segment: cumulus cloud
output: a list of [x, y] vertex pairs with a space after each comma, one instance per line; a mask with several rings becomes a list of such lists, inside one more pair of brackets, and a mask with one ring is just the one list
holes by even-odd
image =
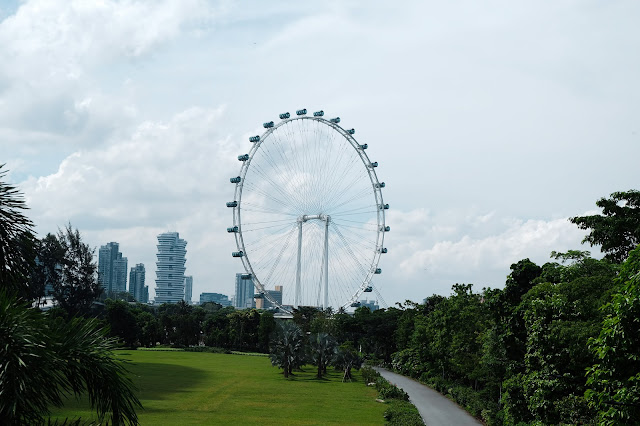
[[[409, 295], [413, 300], [419, 300], [432, 294], [448, 294], [452, 285], [458, 282], [474, 283], [479, 289], [486, 286], [502, 288], [509, 271], [510, 265], [526, 257], [541, 265], [549, 260], [551, 250], [562, 251], [578, 248], [585, 233], [563, 218], [528, 220], [499, 216], [495, 211], [485, 215], [470, 211], [447, 212], [443, 214], [429, 215], [423, 208], [407, 212], [395, 212], [389, 217], [393, 226], [388, 236], [390, 251], [382, 260], [386, 268], [384, 277], [380, 282], [380, 287], [392, 285], [394, 291]], [[466, 217], [461, 221], [455, 217]], [[492, 231], [487, 232], [485, 226]]]

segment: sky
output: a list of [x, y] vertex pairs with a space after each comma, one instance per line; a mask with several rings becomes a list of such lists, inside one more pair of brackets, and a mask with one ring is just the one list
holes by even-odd
[[369, 144], [368, 157], [379, 162], [378, 177], [385, 182], [384, 199], [390, 206], [385, 244], [389, 251], [379, 262], [384, 272], [375, 284], [386, 305], [448, 293], [454, 283], [473, 283], [475, 289], [503, 286], [511, 264], [525, 257], [543, 265], [552, 250], [584, 249], [598, 255], [598, 248], [580, 245], [585, 233], [566, 219], [572, 216], [598, 213], [595, 201], [614, 192], [639, 188], [640, 119], [640, 3], [633, 1], [398, 1], [328, 1], [324, 2], [163, 0], [149, 1], [0, 0], [0, 160], [9, 171], [8, 179], [23, 191], [40, 237], [71, 222], [93, 248], [116, 240], [131, 265], [145, 263], [151, 298], [154, 292], [157, 234], [176, 230], [187, 242], [187, 274], [194, 276], [194, 300], [202, 291], [233, 295], [235, 273], [243, 270], [240, 262], [230, 256], [237, 246], [226, 230], [233, 218], [225, 203], [234, 197], [229, 178], [240, 171], [236, 156], [249, 150], [248, 136], [261, 133], [263, 121], [277, 120], [279, 113], [304, 108], [341, 117], [343, 126], [356, 128], [358, 142]]

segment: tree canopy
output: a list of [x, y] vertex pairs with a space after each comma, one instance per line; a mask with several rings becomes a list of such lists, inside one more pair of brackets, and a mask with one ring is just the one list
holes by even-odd
[[602, 198], [595, 203], [602, 209], [602, 215], [578, 216], [568, 219], [581, 229], [590, 230], [589, 234], [584, 238], [583, 243], [588, 243], [592, 246], [600, 244], [602, 252], [606, 253], [606, 258], [616, 263], [622, 263], [630, 251], [640, 244], [640, 191], [634, 190], [612, 193], [609, 198]]

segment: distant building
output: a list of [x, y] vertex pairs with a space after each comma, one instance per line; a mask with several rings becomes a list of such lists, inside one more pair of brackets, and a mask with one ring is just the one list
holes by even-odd
[[[275, 286], [275, 290], [266, 290], [266, 294], [267, 293], [280, 305], [282, 305], [282, 301], [283, 287], [281, 286]], [[271, 309], [277, 307], [266, 297], [262, 297], [264, 298], [256, 299], [256, 308], [261, 309]]]
[[119, 252], [119, 244], [116, 242], [111, 242], [99, 248], [98, 271], [98, 281], [107, 294], [117, 292], [125, 292], [127, 279], [127, 258], [122, 256], [122, 253]]
[[184, 301], [189, 304], [193, 303], [192, 302], [193, 277], [191, 276], [186, 276], [185, 279], [185, 294]]
[[360, 303], [361, 303], [361, 307], [368, 307], [371, 312], [372, 312], [379, 309], [379, 306], [376, 301], [361, 300]]
[[117, 258], [113, 263], [113, 284], [112, 286], [114, 291], [119, 293], [122, 292], [126, 292], [127, 284], [128, 258], [122, 256], [122, 253], [118, 253]]
[[186, 248], [187, 242], [183, 239], [179, 239], [179, 233], [175, 232], [170, 232], [158, 235], [157, 256], [155, 299], [155, 304], [172, 303], [177, 303], [185, 298], [185, 278]]
[[227, 296], [219, 293], [200, 293], [199, 303], [202, 304], [209, 302], [219, 303], [222, 307], [231, 306], [231, 302]]
[[135, 265], [137, 266], [131, 268], [129, 276], [129, 293], [133, 296], [135, 300], [141, 303], [148, 303], [148, 286], [145, 285], [145, 273], [146, 275], [144, 264], [140, 263]]
[[255, 307], [254, 290], [254, 284], [252, 278], [242, 278], [247, 274], [237, 273], [236, 276], [235, 295], [234, 300], [234, 306], [239, 309], [250, 308]]

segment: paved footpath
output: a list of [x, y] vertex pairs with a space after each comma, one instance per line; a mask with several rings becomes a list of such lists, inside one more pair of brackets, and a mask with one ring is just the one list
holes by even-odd
[[482, 424], [452, 401], [428, 387], [414, 380], [378, 367], [374, 367], [385, 379], [403, 389], [409, 396], [411, 402], [415, 405], [427, 426], [475, 426]]

